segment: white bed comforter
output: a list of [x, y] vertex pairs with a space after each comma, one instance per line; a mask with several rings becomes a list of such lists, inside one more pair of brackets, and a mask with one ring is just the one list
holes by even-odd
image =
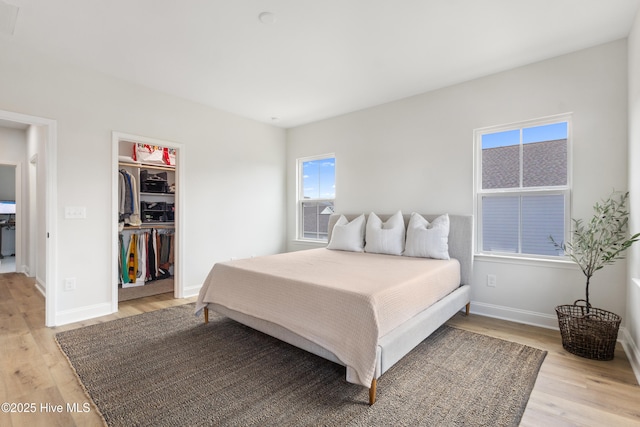
[[356, 378], [346, 378], [351, 382], [369, 387], [374, 377], [378, 339], [457, 288], [460, 282], [460, 266], [456, 259], [450, 261], [330, 250], [322, 248], [214, 264], [201, 290], [196, 305], [197, 314], [209, 303], [216, 303], [236, 311], [275, 323], [331, 351], [347, 366], [354, 370]]

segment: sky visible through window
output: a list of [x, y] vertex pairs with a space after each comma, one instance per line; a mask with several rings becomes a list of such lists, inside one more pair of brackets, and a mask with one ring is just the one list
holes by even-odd
[[335, 198], [335, 158], [321, 159], [303, 162], [302, 168], [303, 178], [303, 197], [306, 199], [331, 199]]
[[[522, 144], [537, 142], [558, 140], [567, 138], [567, 122], [561, 122], [552, 124], [532, 127], [522, 129]], [[506, 131], [482, 135], [482, 149], [510, 146], [520, 144], [520, 129]]]

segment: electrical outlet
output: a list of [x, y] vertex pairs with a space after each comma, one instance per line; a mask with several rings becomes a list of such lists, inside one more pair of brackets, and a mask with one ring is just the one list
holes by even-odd
[[494, 274], [488, 274], [487, 277], [487, 286], [490, 287], [496, 287], [497, 281], [496, 275]]
[[72, 291], [76, 289], [76, 278], [65, 278], [64, 281], [64, 290], [67, 291]]

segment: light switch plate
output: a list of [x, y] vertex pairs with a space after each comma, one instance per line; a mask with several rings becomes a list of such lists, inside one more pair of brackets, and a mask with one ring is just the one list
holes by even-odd
[[65, 207], [65, 219], [86, 219], [86, 207], [82, 206], [69, 206]]

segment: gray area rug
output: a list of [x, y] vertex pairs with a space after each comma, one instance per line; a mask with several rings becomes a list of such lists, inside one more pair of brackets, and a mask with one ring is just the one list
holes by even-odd
[[345, 382], [345, 368], [303, 351], [213, 313], [207, 326], [193, 314], [193, 303], [59, 333], [55, 337], [66, 355], [85, 389], [100, 411], [109, 426], [392, 426], [515, 426], [519, 423], [546, 352], [519, 344], [505, 341], [446, 326], [441, 327], [378, 380], [377, 403], [368, 406], [368, 389]]

